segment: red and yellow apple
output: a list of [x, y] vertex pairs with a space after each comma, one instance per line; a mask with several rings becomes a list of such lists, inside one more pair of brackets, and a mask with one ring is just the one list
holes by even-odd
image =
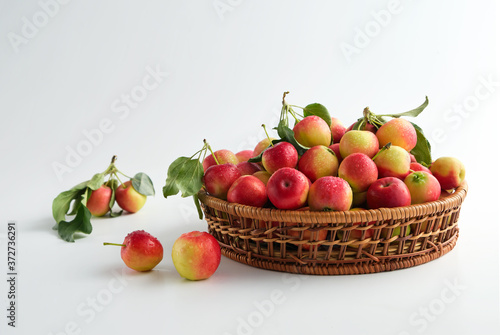
[[301, 157], [298, 163], [298, 169], [303, 173], [313, 182], [319, 178], [325, 176], [336, 176], [338, 169], [339, 165], [338, 160], [333, 151], [325, 146], [319, 145], [311, 148], [304, 153]]
[[404, 181], [410, 192], [411, 198], [411, 204], [418, 204], [438, 200], [440, 196], [441, 192], [441, 186], [438, 180], [430, 173], [423, 171], [417, 171], [409, 174], [404, 180]]
[[280, 169], [285, 167], [294, 168], [296, 167], [298, 160], [298, 155], [297, 151], [293, 145], [287, 142], [280, 142], [270, 147], [263, 152], [262, 157], [262, 164], [266, 171], [267, 171], [271, 174]]
[[440, 183], [442, 189], [447, 190], [453, 189], [457, 187], [462, 183], [465, 178], [465, 167], [461, 161], [453, 157], [441, 157], [432, 163], [432, 164], [430, 169], [432, 173]]
[[377, 130], [376, 135], [379, 141], [380, 148], [382, 147], [391, 141], [392, 145], [401, 147], [408, 152], [412, 150], [415, 146], [417, 142], [417, 136], [416, 131], [413, 125], [408, 121], [404, 119], [400, 118], [394, 118], [384, 124]]
[[376, 165], [372, 159], [363, 153], [353, 153], [344, 158], [339, 168], [339, 176], [348, 182], [351, 187], [353, 192], [356, 193], [364, 192], [368, 189], [370, 185], [378, 179], [378, 170]]
[[101, 187], [97, 189], [92, 191], [90, 196], [87, 201], [86, 206], [92, 215], [97, 216], [102, 216], [109, 212], [110, 208], [109, 204], [111, 200], [112, 194], [112, 189], [106, 185], [102, 185]]
[[330, 146], [332, 138], [331, 130], [327, 123], [321, 118], [315, 115], [311, 115], [306, 117], [297, 123], [293, 128], [294, 136], [297, 141], [304, 146], [308, 147], [312, 147], [317, 145]]
[[183, 277], [189, 280], [201, 280], [206, 279], [213, 275], [219, 266], [221, 259], [221, 252], [220, 247], [216, 239], [211, 234], [204, 232], [195, 231], [182, 234], [174, 243], [172, 250], [172, 259], [177, 272]]
[[237, 152], [235, 155], [239, 163], [244, 162], [245, 162], [254, 157], [253, 154], [253, 150], [242, 150], [244, 151]]
[[135, 190], [131, 182], [132, 181], [128, 181], [117, 187], [115, 193], [115, 197], [116, 201], [121, 208], [130, 213], [134, 213], [138, 211], [143, 207], [146, 202], [147, 196], [142, 194]]
[[331, 121], [331, 126], [330, 126], [332, 137], [332, 142], [335, 143], [339, 143], [341, 138], [345, 134], [346, 130], [345, 126], [344, 126], [340, 120], [332, 116]]
[[378, 154], [374, 157], [374, 161], [377, 167], [378, 171], [378, 178], [391, 177], [395, 177], [400, 179], [404, 179], [408, 175], [410, 168], [410, 157], [408, 152], [404, 149], [398, 146], [392, 145], [388, 148], [382, 148]]
[[[228, 163], [235, 164], [235, 165], [239, 163], [238, 159], [234, 153], [229, 150], [223, 149], [214, 152], [213, 154], [207, 155], [203, 161], [202, 165], [203, 165], [204, 172], [211, 166], [219, 164], [224, 164]], [[214, 155], [217, 159], [217, 162], [214, 157]]]
[[339, 150], [342, 158], [345, 158], [349, 155], [353, 153], [363, 153], [371, 158], [378, 152], [379, 148], [379, 143], [377, 137], [372, 132], [363, 130], [353, 130], [346, 132], [340, 141]]

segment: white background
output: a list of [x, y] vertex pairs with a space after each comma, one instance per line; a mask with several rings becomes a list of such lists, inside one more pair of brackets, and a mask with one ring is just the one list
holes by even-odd
[[[288, 334], [292, 333], [379, 334], [499, 334], [498, 191], [498, 118], [500, 86], [498, 43], [498, 9], [493, 1], [402, 1], [394, 6], [388, 1], [259, 1], [230, 0], [176, 1], [74, 1], [51, 8], [49, 17], [37, 0], [0, 2], [0, 151], [1, 155], [0, 232], [1, 269], [6, 265], [6, 222], [14, 219], [18, 225], [18, 326], [15, 330], [6, 325], [7, 288], [5, 279], [0, 280], [0, 334], [118, 334], [147, 333], [190, 334]], [[187, 282], [176, 273], [169, 253], [176, 238], [185, 231], [206, 230], [206, 223], [197, 219], [191, 199], [163, 198], [161, 191], [169, 164], [178, 156], [194, 154], [206, 138], [215, 149], [250, 150], [264, 135], [259, 125], [276, 126], [282, 92], [289, 89], [288, 102], [302, 106], [319, 101], [348, 126], [369, 106], [376, 113], [399, 113], [419, 106], [427, 94], [431, 104], [417, 120], [433, 144], [433, 157], [454, 156], [465, 162], [470, 190], [459, 218], [460, 236], [456, 249], [438, 260], [410, 269], [370, 275], [321, 277], [295, 276], [252, 268], [224, 258], [214, 277], [202, 282]], [[139, 213], [112, 219], [93, 219], [94, 233], [73, 243], [63, 242], [52, 229], [51, 202], [56, 195], [106, 168], [112, 155], [118, 155], [118, 167], [126, 173], [147, 172], [155, 184], [157, 193]], [[165, 249], [164, 259], [152, 273], [136, 273], [124, 267], [117, 248], [101, 246], [104, 241], [121, 242], [127, 233], [142, 228], [158, 237]], [[163, 73], [153, 89], [130, 109], [121, 98], [140, 91], [144, 79], [155, 69]], [[109, 131], [85, 148], [86, 132], [92, 132], [108, 121]], [[79, 161], [69, 154], [73, 149], [83, 153]], [[269, 307], [268, 300], [281, 294], [278, 302]], [[257, 305], [268, 305], [269, 313], [260, 312]], [[68, 169], [57, 173], [54, 167], [65, 165]]]

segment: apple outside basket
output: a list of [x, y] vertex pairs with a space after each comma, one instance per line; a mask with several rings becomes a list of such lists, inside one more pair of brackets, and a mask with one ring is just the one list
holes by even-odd
[[[467, 194], [467, 185], [465, 180], [455, 191], [435, 201], [403, 207], [356, 211], [343, 211], [317, 212], [305, 210], [281, 210], [248, 206], [232, 203], [210, 196], [203, 190], [198, 193], [208, 226], [208, 230], [219, 242], [223, 255], [236, 261], [255, 267], [271, 270], [301, 274], [322, 275], [335, 275], [362, 274], [396, 270], [423, 264], [444, 255], [454, 248], [459, 234], [458, 221], [461, 205]], [[360, 236], [356, 238], [349, 237], [355, 228]], [[373, 236], [367, 237], [367, 230], [373, 231]], [[399, 234], [392, 233], [399, 230]]]

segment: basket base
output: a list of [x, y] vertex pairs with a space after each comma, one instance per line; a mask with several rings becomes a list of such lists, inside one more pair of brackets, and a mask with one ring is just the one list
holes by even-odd
[[326, 264], [309, 264], [289, 263], [264, 259], [246, 257], [245, 255], [235, 251], [230, 247], [223, 244], [219, 241], [222, 254], [226, 257], [244, 264], [263, 269], [297, 274], [318, 275], [340, 275], [363, 274], [375, 273], [402, 269], [424, 264], [440, 257], [452, 250], [455, 246], [458, 238], [458, 230], [449, 240], [442, 244], [440, 248], [433, 250], [428, 253], [421, 255], [409, 257], [401, 257], [380, 262], [373, 261], [352, 263]]

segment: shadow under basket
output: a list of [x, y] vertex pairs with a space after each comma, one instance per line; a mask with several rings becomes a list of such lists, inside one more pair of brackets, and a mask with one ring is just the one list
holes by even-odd
[[203, 190], [198, 193], [208, 226], [208, 230], [219, 242], [223, 255], [236, 261], [252, 266], [270, 270], [300, 274], [323, 275], [365, 274], [406, 268], [422, 264], [438, 258], [454, 248], [459, 234], [457, 223], [461, 206], [467, 192], [467, 185], [465, 181], [452, 193], [446, 194], [438, 200], [422, 204], [393, 208], [381, 208], [373, 210], [316, 212], [307, 210], [281, 210], [248, 206], [232, 203], [210, 196]]

